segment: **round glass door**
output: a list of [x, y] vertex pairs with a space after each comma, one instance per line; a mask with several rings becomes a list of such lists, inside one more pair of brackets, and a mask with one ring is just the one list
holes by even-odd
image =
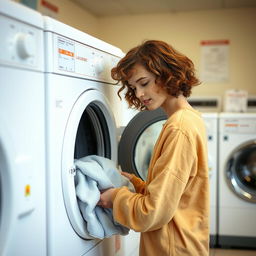
[[233, 191], [241, 198], [250, 202], [256, 203], [256, 142], [252, 141], [242, 145], [233, 152], [229, 158], [226, 168], [226, 173], [227, 181]]
[[135, 144], [134, 161], [135, 167], [140, 177], [144, 180], [146, 180], [147, 176], [148, 169], [152, 153], [157, 139], [166, 120], [161, 120], [149, 125], [140, 135], [138, 138], [136, 145]]
[[124, 130], [122, 135], [120, 139], [118, 151], [118, 161], [123, 171], [133, 173], [142, 179], [146, 180], [148, 169], [149, 164], [155, 143], [167, 118], [166, 115], [162, 109], [158, 109], [153, 111], [144, 111], [140, 112], [132, 119]]
[[70, 114], [66, 129], [63, 143], [62, 162], [62, 184], [64, 200], [67, 213], [71, 224], [76, 233], [81, 237], [85, 239], [92, 239], [87, 230], [86, 223], [84, 220], [80, 211], [79, 204], [77, 200], [75, 188], [76, 184], [76, 168], [74, 164], [74, 160], [90, 155], [99, 155], [110, 159], [116, 162], [116, 149], [117, 145], [116, 140], [116, 128], [112, 113], [110, 112], [110, 108], [103, 94], [95, 90], [90, 90], [81, 95], [74, 106]]

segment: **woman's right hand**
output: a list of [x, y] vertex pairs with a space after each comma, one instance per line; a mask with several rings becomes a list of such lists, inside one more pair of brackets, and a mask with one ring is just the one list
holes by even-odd
[[133, 175], [134, 174], [129, 174], [131, 173], [121, 171], [121, 175], [122, 175], [130, 180], [132, 179]]

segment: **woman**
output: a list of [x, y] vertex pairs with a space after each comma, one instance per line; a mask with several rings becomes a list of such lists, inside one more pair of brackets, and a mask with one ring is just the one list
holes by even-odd
[[196, 256], [205, 256], [209, 254], [209, 241], [208, 218], [209, 213], [208, 172], [205, 126], [200, 114], [189, 105], [187, 98], [190, 94], [192, 87], [200, 84], [194, 73], [194, 66], [190, 59], [178, 52], [172, 47], [166, 43], [161, 41], [150, 40], [137, 47], [131, 49], [112, 71], [113, 80], [121, 81], [122, 86], [119, 92], [126, 88], [125, 98], [130, 106], [142, 110], [154, 110], [160, 107], [165, 111], [168, 117], [157, 140], [149, 166], [147, 179], [145, 182], [133, 175], [126, 173], [121, 173], [129, 178], [135, 187], [137, 193], [132, 193], [125, 187], [103, 191], [99, 203], [102, 207], [113, 208], [114, 219], [119, 223], [141, 233], [140, 250], [140, 256], [183, 256], [187, 255]]

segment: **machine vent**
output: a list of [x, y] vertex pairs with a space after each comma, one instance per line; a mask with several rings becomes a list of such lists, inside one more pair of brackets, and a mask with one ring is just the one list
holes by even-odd
[[221, 107], [220, 102], [221, 102], [220, 97], [216, 96], [217, 97], [212, 96], [214, 97], [192, 97], [188, 98], [188, 102], [196, 109], [197, 109], [202, 112], [219, 112], [221, 111]]
[[256, 112], [256, 96], [248, 96], [247, 107], [247, 111], [250, 112]]

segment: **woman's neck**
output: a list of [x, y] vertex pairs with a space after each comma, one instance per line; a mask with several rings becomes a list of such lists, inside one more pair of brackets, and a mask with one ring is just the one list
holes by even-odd
[[168, 98], [162, 106], [161, 106], [166, 113], [169, 118], [174, 112], [175, 112], [181, 109], [187, 108], [189, 109], [193, 109], [191, 105], [188, 103], [187, 98], [182, 95], [179, 95], [177, 98], [173, 96], [168, 97]]

